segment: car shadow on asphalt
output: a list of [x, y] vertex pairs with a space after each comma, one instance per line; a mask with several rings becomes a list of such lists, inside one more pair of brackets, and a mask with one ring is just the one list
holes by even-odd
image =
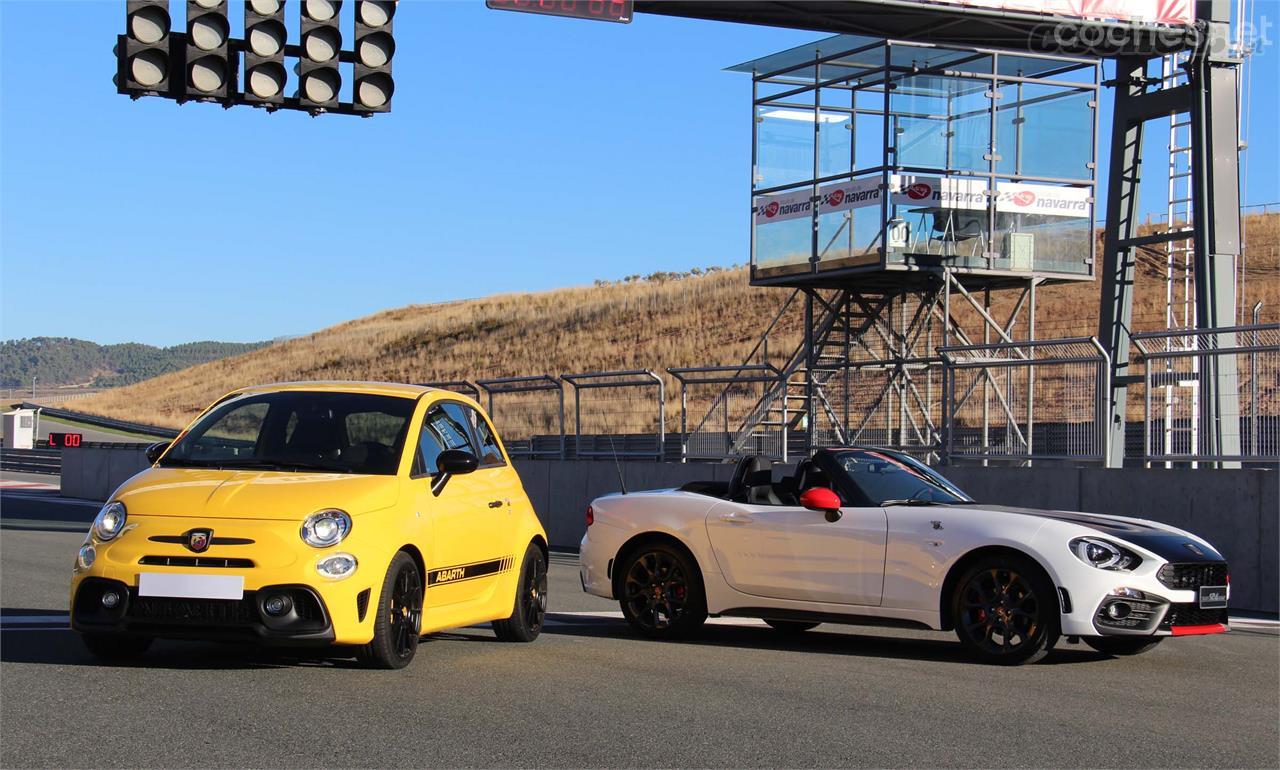
[[[638, 636], [623, 620], [610, 618], [588, 618], [578, 615], [559, 615], [548, 612], [549, 623], [543, 629], [544, 634], [629, 641], [642, 644], [669, 644], [751, 649], [861, 657], [928, 661], [964, 665], [986, 665], [968, 656], [957, 640], [878, 635], [860, 630], [856, 632], [828, 630], [841, 627], [828, 625], [800, 633], [784, 633], [764, 626], [706, 624], [691, 638], [676, 641], [652, 640]], [[1038, 665], [1080, 664], [1098, 662], [1109, 657], [1082, 645], [1071, 645], [1061, 638], [1054, 649]], [[484, 636], [476, 635], [477, 642], [486, 640]]]
[[[337, 648], [305, 648], [265, 647], [248, 644], [171, 640], [158, 640], [146, 654], [136, 659], [118, 661], [104, 660], [92, 655], [73, 631], [66, 627], [66, 613], [46, 610], [1, 608], [0, 616], [0, 662], [52, 665], [187, 670], [243, 670], [304, 667], [359, 668], [353, 652]], [[15, 626], [8, 618], [22, 617], [24, 623]], [[43, 617], [51, 618], [49, 622], [41, 623]]]
[[[362, 668], [352, 652], [337, 648], [291, 648], [197, 641], [159, 640], [143, 657], [122, 661], [102, 660], [90, 654], [76, 634], [66, 627], [66, 612], [35, 609], [0, 608], [0, 662], [53, 665], [184, 670], [252, 670], [286, 668], [318, 668], [349, 669]], [[638, 644], [728, 648], [937, 662], [961, 665], [983, 665], [967, 656], [957, 641], [817, 630], [785, 635], [770, 628], [709, 624], [695, 636], [681, 641], [652, 640], [637, 636], [623, 620], [549, 613], [543, 635], [603, 639]], [[432, 634], [421, 639], [420, 644], [458, 642], [503, 644], [483, 625]], [[1106, 655], [1062, 641], [1039, 665], [1092, 663], [1107, 659]], [[23, 618], [22, 625], [11, 625], [12, 618]]]

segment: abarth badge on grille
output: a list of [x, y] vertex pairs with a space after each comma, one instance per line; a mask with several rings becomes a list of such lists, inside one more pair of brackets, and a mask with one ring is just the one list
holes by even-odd
[[189, 550], [197, 553], [201, 553], [207, 550], [212, 540], [212, 530], [204, 529], [195, 529], [187, 532], [187, 546]]

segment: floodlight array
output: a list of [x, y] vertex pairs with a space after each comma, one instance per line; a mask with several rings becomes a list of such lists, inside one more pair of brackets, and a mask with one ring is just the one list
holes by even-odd
[[[340, 16], [344, 0], [300, 0], [296, 44], [290, 42], [285, 19], [286, 0], [245, 0], [244, 5], [244, 39], [232, 39], [227, 0], [187, 0], [185, 30], [174, 32], [167, 0], [126, 0], [126, 33], [118, 38], [116, 84], [118, 92], [134, 98], [151, 95], [175, 100], [217, 103], [225, 107], [241, 105], [306, 111], [314, 115], [330, 112], [367, 116], [390, 111], [395, 85], [391, 66], [396, 47], [391, 26], [397, 3], [393, 0], [355, 0], [352, 48], [344, 50]], [[343, 66], [349, 64], [352, 73], [351, 102], [342, 101]], [[290, 60], [294, 60], [296, 93], [286, 96]]]

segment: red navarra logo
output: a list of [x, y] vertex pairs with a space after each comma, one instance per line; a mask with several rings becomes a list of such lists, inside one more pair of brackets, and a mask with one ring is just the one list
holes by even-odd
[[767, 204], [764, 208], [764, 213], [767, 218], [771, 218], [777, 215], [780, 207], [778, 201], [774, 201]]
[[931, 185], [921, 182], [912, 185], [907, 188], [906, 193], [908, 197], [914, 200], [921, 200], [929, 197], [932, 193]]
[[843, 201], [845, 194], [843, 189], [837, 189], [830, 193], [828, 197], [827, 205], [832, 206], [839, 206]]
[[1032, 205], [1036, 200], [1036, 196], [1034, 192], [1029, 190], [1023, 190], [1013, 194], [1011, 200], [1015, 205], [1023, 207]]

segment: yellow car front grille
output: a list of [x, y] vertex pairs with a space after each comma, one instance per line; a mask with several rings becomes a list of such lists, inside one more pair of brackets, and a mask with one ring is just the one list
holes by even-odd
[[154, 566], [188, 567], [238, 569], [249, 569], [255, 566], [251, 559], [201, 556], [185, 556], [147, 555], [138, 560], [139, 565]]

